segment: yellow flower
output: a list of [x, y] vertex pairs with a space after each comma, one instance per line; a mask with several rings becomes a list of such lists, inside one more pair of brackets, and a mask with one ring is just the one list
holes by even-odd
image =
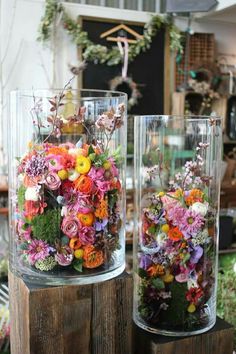
[[163, 192], [160, 192], [156, 195], [159, 197], [163, 197], [165, 194], [165, 192], [161, 191]]
[[169, 229], [169, 225], [167, 224], [165, 224], [161, 226], [161, 228], [162, 232], [167, 233], [168, 233]]
[[83, 249], [76, 249], [74, 252], [74, 254], [75, 258], [79, 259], [83, 258], [84, 253]]
[[188, 306], [187, 311], [190, 313], [192, 313], [196, 311], [196, 306], [192, 303]]
[[109, 161], [105, 161], [103, 164], [103, 168], [106, 170], [109, 170], [111, 167], [111, 163]]
[[68, 177], [68, 172], [64, 169], [61, 170], [57, 172], [59, 173], [57, 173], [60, 179], [63, 180], [67, 179]]
[[75, 169], [78, 173], [83, 174], [84, 174], [88, 173], [91, 167], [91, 162], [89, 158], [81, 155], [76, 158], [76, 165]]
[[174, 280], [174, 276], [171, 274], [170, 273], [169, 269], [168, 271], [167, 269], [165, 275], [161, 276], [161, 279], [166, 283], [170, 283]]

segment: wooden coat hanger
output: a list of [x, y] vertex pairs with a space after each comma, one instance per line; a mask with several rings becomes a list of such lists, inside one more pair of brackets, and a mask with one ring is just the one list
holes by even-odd
[[138, 39], [142, 39], [144, 37], [126, 25], [124, 24], [120, 24], [107, 31], [103, 32], [100, 36], [100, 38], [104, 38], [107, 37], [106, 39], [107, 41], [120, 42], [124, 41], [125, 40], [121, 38], [123, 37], [116, 37], [108, 36], [120, 30], [124, 30], [135, 37], [137, 39], [124, 39], [129, 43], [136, 43]]

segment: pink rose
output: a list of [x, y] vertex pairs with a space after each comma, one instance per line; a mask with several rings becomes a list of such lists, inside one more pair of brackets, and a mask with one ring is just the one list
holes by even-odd
[[83, 245], [90, 245], [94, 243], [95, 241], [95, 229], [92, 227], [83, 227], [79, 232], [79, 238], [80, 240]]
[[61, 229], [65, 235], [69, 237], [70, 238], [72, 238], [78, 235], [79, 230], [81, 229], [81, 225], [79, 221], [76, 217], [70, 216], [65, 216], [62, 222]]
[[63, 161], [63, 160], [62, 156], [58, 155], [51, 154], [47, 155], [46, 159], [48, 162], [48, 166], [50, 171], [58, 171], [64, 168]]
[[[177, 200], [173, 198], [171, 198], [172, 194], [176, 199], [175, 193], [171, 192], [168, 192], [168, 195], [165, 195], [162, 197], [161, 198], [163, 205], [163, 206], [167, 212], [173, 208], [178, 206], [181, 207], [181, 203]], [[171, 196], [168, 196], [169, 195]]]
[[45, 183], [49, 189], [53, 190], [57, 190], [60, 186], [61, 185], [61, 181], [59, 177], [56, 173], [52, 172], [50, 173], [46, 176], [45, 182], [47, 183]]

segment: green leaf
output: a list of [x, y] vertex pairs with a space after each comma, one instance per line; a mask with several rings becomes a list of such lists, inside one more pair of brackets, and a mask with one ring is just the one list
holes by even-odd
[[156, 278], [152, 279], [152, 285], [157, 289], [163, 289], [165, 286], [164, 281], [159, 278]]
[[148, 233], [150, 233], [154, 235], [155, 234], [157, 230], [155, 225], [153, 225], [148, 228]]
[[93, 145], [90, 145], [88, 151], [88, 155], [96, 153], [95, 152], [95, 151], [92, 146]]
[[138, 271], [138, 275], [142, 278], [147, 278], [147, 273], [143, 268], [139, 268]]
[[22, 185], [21, 185], [18, 190], [17, 194], [18, 206], [20, 212], [22, 212], [24, 207], [25, 198], [25, 194], [26, 188]]
[[22, 251], [23, 250], [27, 250], [28, 248], [28, 243], [26, 242], [22, 243], [19, 245], [19, 247]]
[[73, 267], [76, 271], [81, 272], [82, 272], [83, 264], [83, 259], [77, 259], [79, 260], [75, 260], [73, 263]]

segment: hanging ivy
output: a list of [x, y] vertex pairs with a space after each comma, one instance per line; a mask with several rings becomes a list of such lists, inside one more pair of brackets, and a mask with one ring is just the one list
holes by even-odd
[[[37, 39], [45, 43], [51, 38], [53, 22], [54, 22], [59, 14], [62, 18], [62, 23], [64, 28], [70, 36], [73, 42], [78, 46], [83, 46], [83, 58], [88, 61], [98, 64], [106, 64], [110, 66], [120, 64], [123, 59], [118, 47], [109, 48], [103, 45], [93, 43], [89, 38], [87, 32], [82, 29], [79, 23], [68, 15], [63, 5], [55, 0], [46, 0], [46, 4], [45, 13], [41, 20], [39, 28], [39, 37]], [[150, 48], [152, 40], [160, 29], [164, 27], [168, 30], [170, 37], [170, 47], [172, 51], [178, 52], [182, 53], [181, 36], [179, 30], [174, 26], [169, 17], [165, 16], [153, 15], [149, 22], [145, 24], [142, 38], [137, 40], [136, 43], [129, 46], [129, 62], [133, 61], [136, 56]]]

